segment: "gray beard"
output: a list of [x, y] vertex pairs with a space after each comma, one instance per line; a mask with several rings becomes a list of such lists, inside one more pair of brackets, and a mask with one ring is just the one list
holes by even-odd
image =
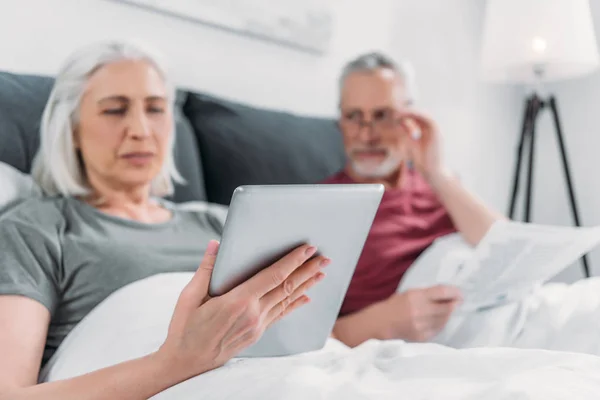
[[386, 177], [390, 175], [399, 167], [402, 160], [400, 157], [395, 157], [391, 155], [387, 155], [389, 156], [382, 162], [379, 165], [373, 166], [368, 163], [362, 163], [351, 160], [351, 165], [353, 170], [356, 174], [361, 176], [365, 178], [382, 178]]

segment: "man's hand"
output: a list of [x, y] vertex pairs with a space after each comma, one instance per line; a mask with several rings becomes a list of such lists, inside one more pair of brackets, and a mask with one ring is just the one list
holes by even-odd
[[409, 341], [424, 342], [433, 338], [444, 328], [452, 313], [462, 300], [460, 291], [454, 287], [441, 285], [423, 289], [415, 289], [402, 293], [395, 294], [385, 301], [381, 303], [379, 312], [385, 324], [383, 336], [392, 339], [401, 339]]
[[438, 285], [434, 287], [410, 290], [403, 293], [395, 294], [386, 300], [372, 305], [358, 312], [339, 318], [334, 326], [333, 337], [343, 342], [350, 347], [355, 347], [370, 339], [388, 340], [393, 339], [402, 339], [408, 341], [417, 341], [421, 342], [430, 340], [444, 328], [452, 313], [462, 301], [462, 296], [456, 287]]
[[405, 158], [412, 161], [415, 168], [427, 179], [429, 179], [444, 172], [441, 151], [441, 140], [438, 127], [433, 119], [420, 112], [411, 110], [408, 110], [402, 113], [402, 127], [406, 136], [405, 141]]

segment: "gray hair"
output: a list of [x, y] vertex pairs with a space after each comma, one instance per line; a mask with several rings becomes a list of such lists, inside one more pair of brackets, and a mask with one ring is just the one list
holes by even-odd
[[[168, 79], [165, 69], [157, 56], [149, 50], [138, 44], [116, 41], [94, 43], [73, 53], [59, 71], [42, 116], [40, 131], [40, 147], [33, 162], [32, 177], [47, 195], [78, 196], [88, 195], [91, 191], [85, 177], [85, 172], [74, 144], [73, 129], [78, 124], [81, 100], [90, 76], [107, 64], [127, 60], [142, 60], [147, 62], [157, 71], [164, 81], [167, 88], [169, 104], [173, 108], [175, 97], [175, 89]], [[173, 123], [169, 146], [170, 150], [160, 171], [151, 184], [151, 195], [160, 197], [172, 194], [174, 190], [173, 181], [184, 182], [176, 168], [173, 155], [175, 140], [175, 123]]]
[[398, 63], [388, 56], [380, 52], [370, 52], [361, 55], [352, 60], [345, 65], [339, 79], [339, 86], [340, 98], [346, 80], [348, 76], [354, 73], [372, 72], [381, 69], [388, 69], [394, 71], [404, 81], [409, 102], [414, 103], [417, 94], [415, 76], [414, 70], [412, 66], [409, 62], [404, 62]]

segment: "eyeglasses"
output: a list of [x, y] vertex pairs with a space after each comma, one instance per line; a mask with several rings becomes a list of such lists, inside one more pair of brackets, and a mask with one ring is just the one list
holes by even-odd
[[342, 114], [340, 122], [345, 133], [351, 136], [358, 135], [364, 127], [370, 128], [373, 132], [384, 135], [396, 133], [401, 121], [401, 118], [395, 110], [389, 109], [383, 109], [374, 111], [369, 121], [366, 120], [362, 112], [358, 110], [353, 110]]

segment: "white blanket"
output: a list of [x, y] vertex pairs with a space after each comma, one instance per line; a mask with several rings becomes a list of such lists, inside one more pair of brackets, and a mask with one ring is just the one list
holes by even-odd
[[[434, 344], [410, 344], [399, 341], [382, 342], [372, 341], [352, 350], [332, 339], [323, 350], [293, 357], [262, 359], [235, 359], [224, 367], [181, 383], [157, 395], [154, 399], [312, 399], [448, 399], [597, 399], [600, 393], [600, 357], [574, 353], [496, 348], [457, 350]], [[78, 375], [149, 353], [157, 349], [164, 340], [172, 311], [180, 291], [192, 275], [181, 273], [155, 276], [132, 284], [114, 293], [90, 313], [70, 334], [42, 373], [41, 380], [58, 380]]]
[[600, 355], [600, 278], [591, 278], [572, 284], [552, 283], [546, 284], [536, 289], [522, 301], [480, 311], [454, 315], [442, 333], [433, 340], [437, 343], [459, 348], [483, 346], [497, 346], [554, 350], [577, 352]]

